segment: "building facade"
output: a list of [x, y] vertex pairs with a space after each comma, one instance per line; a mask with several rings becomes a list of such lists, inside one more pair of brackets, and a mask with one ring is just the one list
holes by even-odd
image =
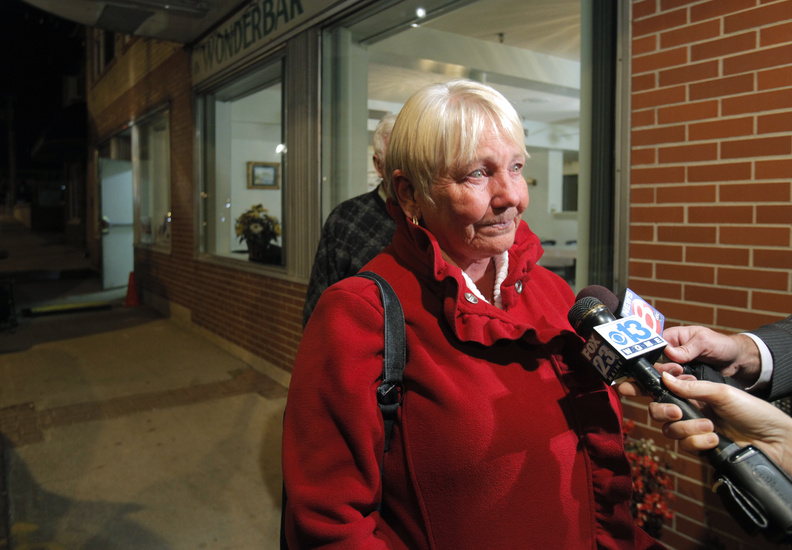
[[[397, 112], [405, 99], [423, 84], [453, 77], [475, 78], [492, 84], [513, 101], [525, 120], [526, 144], [532, 156], [525, 171], [532, 201], [525, 219], [547, 244], [546, 265], [565, 275], [576, 290], [594, 282], [617, 289], [629, 286], [665, 314], [668, 323], [704, 324], [726, 331], [744, 330], [792, 313], [792, 77], [792, 2], [781, 0], [646, 0], [631, 2], [528, 1], [428, 2], [388, 2], [255, 0], [193, 43], [183, 44], [89, 30], [87, 98], [92, 152], [88, 165], [87, 240], [92, 259], [101, 264], [107, 287], [120, 285], [132, 270], [142, 299], [286, 385], [302, 332], [302, 307], [322, 222], [337, 203], [375, 187], [370, 136], [380, 117]], [[675, 518], [666, 523], [662, 540], [674, 548], [698, 548], [709, 537], [728, 548], [763, 547], [763, 540], [744, 536], [708, 491], [709, 469], [694, 458], [679, 453], [671, 464], [677, 496]], [[259, 204], [278, 226], [265, 256], [252, 256], [236, 222]], [[625, 414], [637, 423], [637, 435], [664, 440], [647, 418], [645, 401], [626, 401]]]

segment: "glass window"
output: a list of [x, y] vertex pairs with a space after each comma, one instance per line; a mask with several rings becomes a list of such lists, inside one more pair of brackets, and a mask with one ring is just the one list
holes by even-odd
[[143, 121], [133, 127], [133, 161], [133, 168], [136, 180], [137, 200], [137, 217], [139, 225], [139, 236], [136, 242], [170, 249], [171, 238], [170, 179], [170, 148], [169, 111], [165, 111]]
[[201, 97], [203, 128], [204, 189], [201, 195], [202, 219], [202, 252], [233, 260], [278, 266], [284, 265], [282, 225], [283, 216], [284, 163], [286, 155], [283, 115], [283, 62], [279, 60], [248, 72], [241, 78], [225, 84]]
[[530, 204], [523, 218], [543, 241], [557, 243], [558, 254], [547, 252], [542, 262], [574, 284], [575, 257], [584, 251], [578, 249], [577, 199], [569, 196], [578, 189], [572, 181], [590, 181], [580, 173], [579, 151], [590, 144], [581, 139], [581, 19], [581, 3], [577, 0], [542, 1], [538, 0], [433, 0], [421, 2], [407, 0], [363, 13], [323, 30], [322, 147], [322, 214], [325, 218], [337, 203], [371, 189], [371, 131], [384, 114], [398, 113], [405, 100], [421, 86], [460, 77], [486, 82], [509, 98], [523, 119], [526, 146], [531, 156], [523, 172], [529, 184]]

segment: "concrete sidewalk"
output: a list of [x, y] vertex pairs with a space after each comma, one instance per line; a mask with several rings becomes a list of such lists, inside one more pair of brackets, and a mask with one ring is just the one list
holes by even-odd
[[[8, 517], [0, 519], [0, 548], [95, 549], [278, 549], [281, 487], [280, 450], [282, 416], [286, 395], [285, 388], [204, 338], [145, 307], [124, 307], [122, 295], [109, 298], [110, 308], [33, 317], [20, 316], [17, 328], [0, 330], [0, 432], [3, 441], [1, 491]], [[9, 258], [0, 259], [0, 274], [16, 274], [15, 292], [25, 296], [16, 307], [83, 299], [102, 292], [89, 274], [81, 279], [23, 280], [35, 263], [37, 271], [65, 272], [67, 263], [14, 258], [12, 250], [32, 251], [30, 246], [14, 248], [8, 221], [0, 224], [0, 249], [9, 250]], [[29, 232], [18, 231], [17, 239], [37, 242]], [[61, 259], [77, 260], [62, 248]], [[44, 285], [60, 286], [47, 293]], [[84, 269], [69, 263], [69, 270]]]

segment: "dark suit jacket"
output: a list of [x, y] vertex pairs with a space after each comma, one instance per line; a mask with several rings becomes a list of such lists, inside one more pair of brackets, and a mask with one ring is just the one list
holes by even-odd
[[774, 366], [769, 391], [764, 397], [770, 401], [792, 395], [792, 316], [785, 319], [759, 328], [750, 332], [758, 337], [768, 346], [773, 357]]

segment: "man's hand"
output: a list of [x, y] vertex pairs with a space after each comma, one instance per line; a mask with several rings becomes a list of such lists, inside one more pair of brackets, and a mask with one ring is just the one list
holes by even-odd
[[659, 371], [677, 375], [681, 374], [682, 369], [678, 364], [690, 363], [695, 360], [706, 364], [720, 371], [722, 375], [734, 378], [747, 387], [756, 382], [761, 371], [761, 360], [759, 350], [751, 338], [743, 334], [725, 335], [701, 326], [690, 326], [688, 327], [672, 327], [665, 330], [662, 337], [670, 344], [665, 348], [664, 353], [673, 363], [655, 365]]

